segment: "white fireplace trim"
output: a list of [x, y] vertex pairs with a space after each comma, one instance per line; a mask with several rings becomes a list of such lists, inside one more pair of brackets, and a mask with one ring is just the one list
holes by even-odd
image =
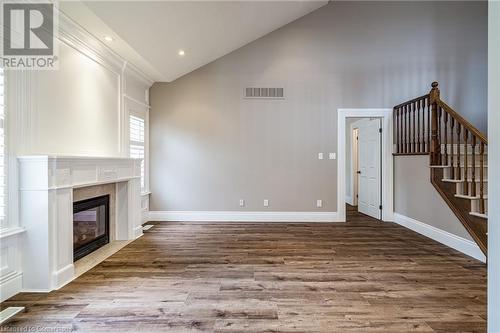
[[60, 288], [72, 280], [75, 275], [73, 261], [73, 189], [77, 188], [111, 183], [115, 184], [116, 194], [115, 215], [116, 219], [115, 240], [132, 240], [142, 235], [140, 179], [140, 160], [118, 157], [114, 158], [98, 157], [45, 156], [18, 156], [19, 165], [20, 199], [20, 217], [21, 225], [26, 230], [21, 236], [21, 245], [23, 257], [23, 291], [48, 291]]

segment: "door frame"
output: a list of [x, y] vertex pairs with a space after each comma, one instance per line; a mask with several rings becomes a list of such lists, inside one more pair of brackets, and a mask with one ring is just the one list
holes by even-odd
[[[350, 165], [351, 169], [349, 173], [350, 175], [350, 180], [349, 184], [351, 188], [350, 192], [351, 196], [349, 204], [353, 206], [358, 206], [358, 189], [359, 185], [357, 172], [359, 168], [359, 145], [358, 138], [359, 128], [355, 125], [357, 122], [351, 124], [349, 129], [350, 133], [351, 147], [350, 146], [351, 152], [351, 160]], [[350, 199], [347, 196], [346, 199]]]
[[337, 144], [338, 157], [337, 170], [337, 213], [338, 221], [346, 222], [346, 210], [345, 206], [346, 202], [346, 185], [347, 187], [345, 166], [346, 154], [346, 118], [356, 117], [363, 118], [381, 118], [382, 128], [382, 156], [381, 160], [382, 164], [382, 221], [394, 221], [393, 188], [393, 158], [392, 154], [393, 150], [393, 108], [368, 108], [364, 109], [360, 108], [341, 108], [336, 111], [338, 115], [337, 120], [338, 131]]

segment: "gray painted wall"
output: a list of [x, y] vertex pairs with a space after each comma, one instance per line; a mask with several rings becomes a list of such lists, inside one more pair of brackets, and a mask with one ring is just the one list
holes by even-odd
[[395, 212], [467, 239], [472, 241], [472, 238], [430, 182], [429, 156], [399, 156], [394, 158], [394, 208]]
[[[171, 83], [156, 83], [151, 90], [150, 134], [151, 164], [151, 210], [240, 210], [239, 199], [246, 199], [246, 206], [242, 210], [264, 210], [262, 199], [270, 199], [270, 211], [336, 211], [336, 161], [317, 159], [318, 152], [336, 152], [337, 136], [336, 112], [338, 108], [361, 107], [388, 107], [428, 92], [431, 80], [441, 81], [443, 98], [480, 128], [486, 128], [487, 3], [469, 2], [334, 2], [252, 43]], [[246, 86], [284, 87], [286, 99], [282, 100], [250, 100], [241, 98]], [[324, 199], [323, 209], [316, 208], [316, 199]]]

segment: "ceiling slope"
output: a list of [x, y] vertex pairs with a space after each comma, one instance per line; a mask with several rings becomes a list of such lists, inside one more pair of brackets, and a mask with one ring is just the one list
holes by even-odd
[[[79, 2], [69, 1], [61, 3], [60, 9], [94, 35], [102, 40], [104, 36], [112, 36], [114, 41], [107, 45], [142, 70], [156, 81], [170, 82], [251, 42], [325, 5], [328, 1], [91, 1]], [[177, 54], [181, 49], [185, 51], [184, 57]]]

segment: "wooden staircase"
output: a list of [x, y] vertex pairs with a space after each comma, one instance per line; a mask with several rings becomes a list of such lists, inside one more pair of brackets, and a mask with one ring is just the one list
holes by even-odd
[[430, 93], [398, 105], [394, 107], [394, 119], [395, 155], [430, 155], [430, 178], [433, 185], [482, 250], [487, 255], [487, 182], [487, 137], [440, 99], [438, 82], [433, 82]]

